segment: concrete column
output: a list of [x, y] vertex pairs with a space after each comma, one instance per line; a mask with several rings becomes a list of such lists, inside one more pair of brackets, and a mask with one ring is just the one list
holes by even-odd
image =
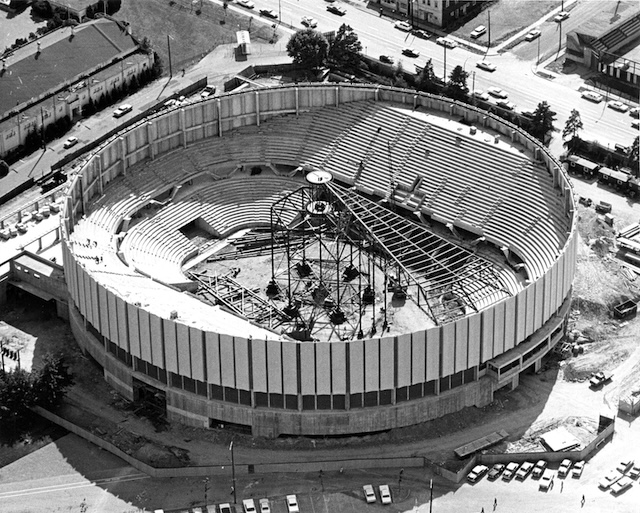
[[221, 110], [221, 102], [219, 98], [216, 101], [216, 107], [218, 119], [218, 136], [221, 137], [223, 136], [222, 115]]
[[259, 90], [255, 92], [256, 112], [256, 125], [260, 127], [260, 97]]
[[512, 379], [510, 384], [511, 390], [515, 389], [519, 384], [519, 373], [517, 373]]
[[295, 104], [296, 116], [299, 116], [299, 89], [297, 86], [295, 89]]
[[181, 107], [179, 116], [180, 122], [180, 129], [182, 133], [182, 144], [183, 148], [187, 148], [186, 129], [186, 122], [185, 118], [186, 116], [186, 112], [184, 108], [182, 108]]
[[536, 373], [540, 371], [542, 367], [542, 359], [538, 359], [534, 364], [534, 370]]
[[155, 156], [155, 143], [154, 124], [150, 120], [147, 124], [147, 134], [149, 150], [149, 155], [151, 160], [154, 160]]
[[126, 176], [127, 172], [126, 147], [126, 143], [125, 138], [121, 136], [118, 140], [120, 157], [121, 159], [123, 172], [123, 176]]

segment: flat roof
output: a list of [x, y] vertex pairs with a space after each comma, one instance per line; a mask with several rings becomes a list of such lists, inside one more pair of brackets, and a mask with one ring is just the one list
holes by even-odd
[[[137, 46], [134, 39], [114, 21], [106, 19], [99, 19], [86, 24], [76, 26], [72, 37], [72, 27], [64, 27], [14, 52], [6, 61], [6, 70], [0, 78], [0, 103], [3, 113], [40, 96], [66, 82], [75, 81], [77, 77], [109, 62], [121, 54], [135, 50]], [[38, 53], [38, 41], [41, 45]]]

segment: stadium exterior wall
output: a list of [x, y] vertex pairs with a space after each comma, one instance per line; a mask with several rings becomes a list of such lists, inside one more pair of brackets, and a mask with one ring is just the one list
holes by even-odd
[[[134, 376], [166, 392], [169, 417], [194, 425], [204, 426], [222, 423], [249, 425], [254, 434], [270, 436], [281, 434], [341, 434], [369, 432], [416, 424], [472, 405], [481, 406], [491, 401], [494, 390], [505, 384], [486, 370], [490, 360], [512, 354], [515, 361], [520, 343], [536, 340], [536, 362], [552, 348], [564, 326], [574, 273], [576, 248], [573, 191], [561, 165], [539, 143], [513, 125], [472, 106], [406, 90], [360, 85], [303, 85], [232, 94], [153, 116], [98, 148], [91, 154], [70, 186], [63, 225], [63, 255], [75, 336], [104, 368], [106, 380], [127, 397], [132, 397]], [[90, 199], [103, 191], [107, 183], [136, 163], [206, 138], [221, 137], [235, 127], [259, 123], [271, 116], [361, 100], [391, 101], [438, 110], [493, 129], [526, 146], [546, 166], [565, 201], [565, 214], [571, 221], [566, 243], [551, 267], [519, 293], [487, 309], [450, 323], [412, 334], [327, 343], [248, 339], [200, 330], [184, 321], [160, 318], [101, 285], [71, 251], [68, 242], [75, 221], [82, 216]], [[536, 334], [543, 331], [548, 333], [538, 345]]]

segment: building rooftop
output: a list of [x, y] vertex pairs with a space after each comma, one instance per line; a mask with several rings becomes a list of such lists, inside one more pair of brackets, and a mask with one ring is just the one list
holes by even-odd
[[64, 27], [19, 49], [6, 59], [6, 71], [0, 75], [0, 102], [3, 118], [8, 110], [39, 97], [63, 84], [72, 82], [78, 77], [95, 69], [117, 57], [135, 50], [137, 46], [135, 40], [120, 26], [115, 22], [107, 19], [102, 19], [74, 27]]

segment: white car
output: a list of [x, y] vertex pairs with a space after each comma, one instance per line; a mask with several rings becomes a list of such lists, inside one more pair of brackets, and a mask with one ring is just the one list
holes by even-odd
[[579, 479], [581, 476], [584, 469], [585, 462], [583, 461], [579, 461], [574, 464], [574, 465], [572, 469], [572, 473], [571, 474], [573, 478]]
[[559, 23], [560, 22], [561, 22], [568, 18], [570, 14], [569, 13], [565, 11], [561, 11], [554, 17], [554, 21]]
[[629, 115], [635, 118], [639, 118], [640, 116], [640, 107], [634, 107], [630, 109], [629, 110]]
[[271, 511], [269, 501], [267, 498], [263, 498], [259, 500], [260, 509], [260, 513], [271, 513]]
[[633, 481], [628, 476], [624, 476], [615, 483], [610, 486], [612, 495], [618, 495], [629, 488], [633, 485]]
[[572, 464], [571, 460], [567, 459], [563, 459], [558, 469], [558, 476], [561, 477], [565, 477], [569, 474]]
[[622, 102], [618, 101], [610, 101], [607, 106], [612, 109], [621, 112], [627, 112], [629, 108], [627, 105]]
[[228, 503], [223, 503], [225, 504], [221, 504], [218, 506], [219, 510], [220, 513], [232, 513], [231, 505]]
[[288, 495], [286, 496], [286, 500], [288, 511], [288, 513], [299, 513], [299, 508], [296, 495]]
[[255, 6], [255, 5], [252, 1], [248, 0], [237, 0], [237, 4], [241, 6], [249, 9], [253, 9]]
[[319, 22], [315, 19], [309, 16], [303, 16], [301, 20], [301, 23], [305, 26], [309, 28], [313, 28], [317, 27], [318, 23]]
[[131, 112], [133, 107], [129, 104], [122, 104], [114, 111], [113, 116], [114, 117], [118, 118], [123, 116], [129, 112]]
[[482, 90], [474, 90], [472, 94], [473, 96], [482, 100], [487, 101], [489, 100], [489, 96], [487, 93]]
[[216, 87], [211, 85], [207, 85], [200, 94], [201, 98], [206, 98], [216, 93]]
[[412, 25], [405, 21], [398, 21], [394, 23], [394, 28], [407, 32], [410, 32], [412, 29]]
[[487, 89], [487, 91], [490, 95], [498, 98], [505, 99], [508, 97], [508, 93], [507, 93], [503, 90], [500, 88], [493, 86], [492, 86]]
[[623, 474], [624, 474], [633, 466], [634, 462], [633, 460], [629, 459], [624, 459], [617, 465], [616, 470], [617, 470]]
[[481, 25], [477, 27], [471, 32], [470, 36], [473, 40], [478, 38], [487, 32], [487, 28], [483, 25]]
[[496, 103], [497, 106], [502, 108], [508, 110], [512, 111], [516, 109], [516, 105], [512, 102], [507, 100], [498, 100]]
[[436, 39], [436, 43], [439, 45], [444, 46], [451, 49], [455, 48], [458, 44], [456, 42], [448, 38], [444, 37], [440, 37]]
[[376, 497], [373, 486], [371, 485], [364, 485], [363, 488], [365, 499], [367, 503], [375, 503], [376, 501]]
[[516, 479], [524, 481], [532, 471], [535, 465], [531, 462], [523, 462], [516, 474]]
[[77, 137], [73, 136], [71, 136], [64, 142], [63, 147], [66, 149], [70, 148], [76, 145], [79, 141]]
[[540, 478], [543, 474], [545, 471], [547, 467], [547, 462], [544, 460], [538, 460], [532, 472], [532, 477], [535, 478]]
[[554, 476], [554, 472], [550, 469], [546, 469], [542, 475], [539, 485], [539, 489], [544, 491], [548, 491], [551, 485]]
[[536, 29], [531, 31], [525, 35], [525, 41], [529, 42], [534, 40], [540, 37], [541, 35], [541, 31]]
[[604, 97], [600, 94], [592, 91], [583, 91], [581, 94], [582, 98], [589, 100], [593, 102], [598, 103], [602, 101]]
[[379, 487], [379, 491], [381, 499], [382, 504], [391, 504], [392, 500], [389, 486], [387, 485], [380, 485]]
[[510, 481], [514, 476], [519, 467], [518, 463], [514, 462], [510, 462], [507, 466], [502, 476], [502, 480], [506, 481]]
[[243, 509], [244, 513], [257, 513], [254, 500], [252, 499], [244, 499], [243, 502]]
[[481, 69], [486, 71], [493, 72], [497, 69], [496, 65], [488, 61], [478, 61], [476, 64], [477, 67]]
[[603, 490], [607, 490], [615, 483], [623, 477], [621, 473], [616, 470], [612, 470], [602, 478], [598, 483], [599, 488]]
[[487, 466], [483, 465], [476, 465], [467, 476], [467, 480], [471, 483], [474, 483], [480, 480], [489, 470]]

